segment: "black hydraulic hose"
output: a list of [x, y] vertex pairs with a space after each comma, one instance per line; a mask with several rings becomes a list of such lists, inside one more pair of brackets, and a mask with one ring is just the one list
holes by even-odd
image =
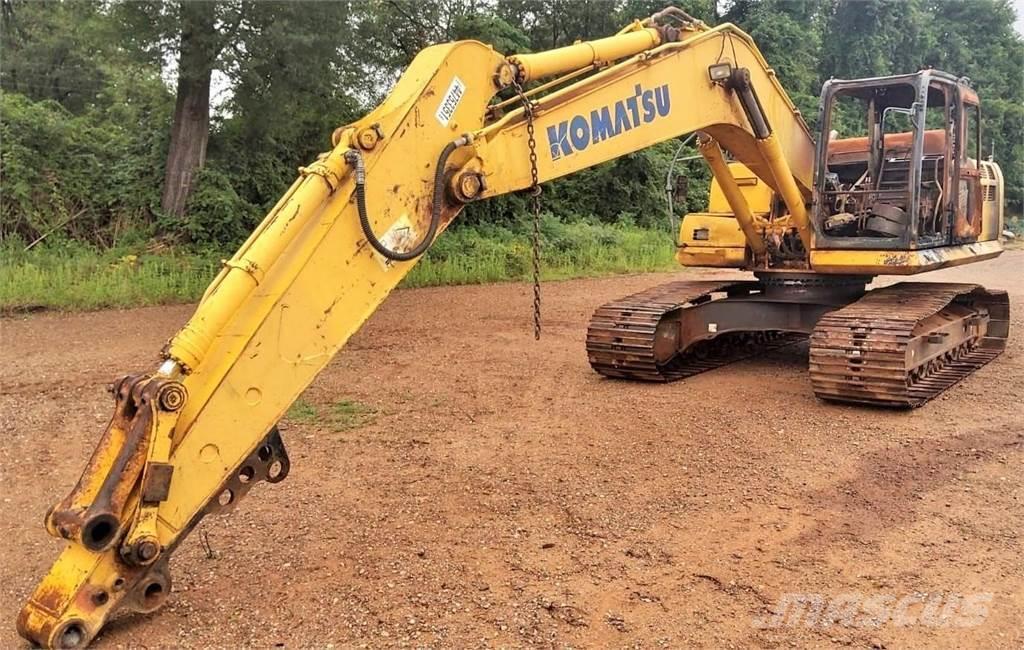
[[738, 94], [741, 106], [749, 121], [757, 139], [762, 140], [770, 136], [772, 131], [758, 97], [752, 85], [749, 70], [745, 68], [734, 68], [726, 85]]
[[455, 149], [468, 143], [467, 138], [463, 136], [445, 146], [440, 155], [435, 169], [431, 217], [427, 232], [414, 248], [406, 251], [397, 251], [390, 249], [376, 237], [373, 231], [366, 208], [365, 185], [365, 166], [361, 153], [356, 149], [350, 149], [345, 154], [345, 161], [355, 168], [356, 180], [355, 196], [360, 223], [363, 233], [371, 247], [387, 259], [395, 261], [410, 261], [422, 255], [432, 244], [440, 223], [444, 189], [444, 175], [447, 159]]

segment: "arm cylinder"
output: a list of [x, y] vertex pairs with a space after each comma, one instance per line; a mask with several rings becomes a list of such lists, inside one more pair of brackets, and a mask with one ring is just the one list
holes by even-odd
[[812, 229], [807, 212], [804, 197], [797, 185], [785, 155], [766, 115], [752, 84], [749, 70], [745, 68], [736, 68], [732, 72], [727, 84], [737, 95], [741, 106], [752, 128], [758, 150], [766, 162], [775, 181], [776, 188], [786, 205], [805, 250], [811, 251]]
[[520, 83], [569, 72], [595, 63], [615, 61], [656, 47], [662, 43], [662, 38], [658, 29], [649, 27], [597, 40], [582, 42], [556, 49], [539, 53], [514, 55], [508, 60], [516, 66]]

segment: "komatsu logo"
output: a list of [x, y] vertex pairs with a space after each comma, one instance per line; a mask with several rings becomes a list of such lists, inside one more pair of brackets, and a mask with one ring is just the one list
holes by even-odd
[[609, 106], [590, 111], [589, 118], [584, 115], [577, 115], [554, 126], [547, 127], [547, 134], [550, 150], [551, 159], [556, 160], [582, 150], [593, 144], [615, 137], [624, 132], [651, 122], [658, 118], [667, 116], [670, 110], [669, 86], [665, 85], [651, 89], [645, 89], [638, 83], [634, 89], [634, 94]]

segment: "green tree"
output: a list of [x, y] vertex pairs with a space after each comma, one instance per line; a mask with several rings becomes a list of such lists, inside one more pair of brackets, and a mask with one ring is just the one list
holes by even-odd
[[152, 1], [116, 4], [114, 11], [121, 21], [125, 43], [158, 60], [173, 59], [176, 63], [176, 101], [171, 126], [161, 204], [164, 213], [173, 217], [182, 217], [197, 174], [205, 162], [210, 129], [210, 88], [213, 71], [223, 64], [220, 55], [226, 45], [233, 40], [247, 7], [246, 2], [180, 0], [168, 3]]
[[749, 33], [768, 62], [776, 70], [779, 79], [787, 93], [808, 121], [813, 123], [817, 110], [817, 101], [822, 79], [817, 67], [823, 40], [822, 3], [812, 0], [737, 0], [723, 17], [723, 21], [735, 23]]
[[[341, 45], [349, 40], [349, 8], [345, 3], [320, 4], [317, 11], [310, 11], [307, 4], [292, 2], [260, 2], [248, 6], [235, 38], [223, 55], [230, 63], [224, 71], [232, 81], [232, 96], [224, 104], [211, 134], [207, 169], [197, 182], [203, 198], [189, 204], [187, 221], [192, 234], [203, 238], [205, 233], [220, 232], [217, 241], [231, 241], [244, 236], [294, 179], [296, 168], [329, 147], [332, 130], [360, 116], [367, 108], [352, 89], [361, 86], [347, 64], [348, 53]], [[204, 208], [214, 200], [220, 207], [215, 214]]]
[[[244, 0], [145, 2], [0, 0], [1, 174], [0, 235], [16, 234], [31, 239], [52, 231], [107, 244], [122, 238], [176, 235], [197, 244], [231, 245], [243, 237], [294, 178], [296, 168], [329, 146], [330, 132], [376, 106], [414, 56], [432, 43], [471, 38], [487, 42], [503, 53], [538, 51], [608, 35], [663, 8], [666, 0], [382, 0], [320, 3]], [[1015, 16], [1009, 0], [702, 0], [686, 3], [685, 10], [710, 24], [732, 21], [751, 34], [812, 126], [821, 82], [832, 76], [853, 78], [910, 72], [929, 66], [970, 77], [982, 98], [985, 152], [993, 151], [1005, 172], [1010, 209], [1020, 211], [1024, 197], [1024, 44], [1012, 27]], [[630, 219], [648, 225], [662, 222], [664, 173], [677, 144], [672, 141], [564, 178], [546, 188], [545, 205], [557, 218]], [[529, 212], [521, 195], [472, 204], [459, 223], [519, 223]], [[688, 163], [693, 209], [706, 189], [706, 171], [700, 162]], [[211, 111], [211, 78], [222, 74], [231, 85], [226, 99]], [[178, 78], [171, 88], [162, 80], [176, 70]]]
[[104, 61], [114, 53], [106, 40], [110, 33], [108, 22], [102, 13], [100, 2], [39, 3], [22, 0], [3, 0], [0, 13], [0, 36], [3, 42], [3, 55], [0, 59], [0, 85], [5, 91], [23, 94], [33, 100], [53, 100], [74, 113], [80, 113], [94, 103], [109, 77]]
[[2, 175], [0, 201], [0, 237], [19, 236], [31, 241], [38, 237], [68, 235], [106, 246], [125, 233], [145, 231], [149, 224], [167, 140], [164, 129], [150, 127], [167, 123], [171, 98], [160, 78], [159, 68], [117, 46], [120, 33], [104, 2], [28, 2], [5, 0], [0, 5], [0, 36], [3, 54], [0, 58], [0, 114], [0, 171]]

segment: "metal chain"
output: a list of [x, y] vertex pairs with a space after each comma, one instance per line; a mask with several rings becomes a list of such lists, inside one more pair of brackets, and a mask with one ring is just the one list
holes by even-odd
[[540, 277], [541, 263], [540, 216], [541, 208], [540, 197], [542, 189], [539, 183], [534, 120], [534, 105], [525, 94], [522, 87], [517, 80], [513, 79], [512, 85], [522, 104], [526, 119], [527, 139], [531, 169], [531, 199], [533, 215], [532, 250], [533, 280], [533, 315], [535, 340], [539, 340], [541, 332], [541, 298]]

